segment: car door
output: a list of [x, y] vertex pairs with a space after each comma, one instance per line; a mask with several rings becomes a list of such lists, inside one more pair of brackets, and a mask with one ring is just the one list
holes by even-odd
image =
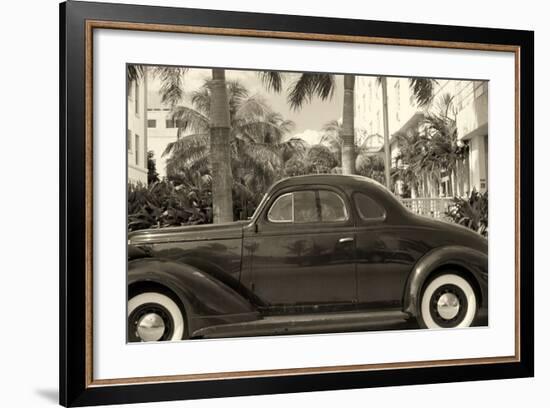
[[352, 200], [357, 211], [356, 246], [357, 289], [359, 306], [373, 309], [399, 307], [403, 296], [403, 290], [410, 270], [416, 259], [412, 255], [414, 251], [414, 242], [407, 238], [399, 225], [387, 225], [386, 212], [382, 203], [371, 196], [362, 192], [352, 194]]
[[347, 305], [354, 304], [356, 300], [356, 282], [354, 257], [355, 249], [355, 240], [353, 222], [348, 200], [342, 192], [329, 187], [316, 188], [308, 187], [299, 188], [289, 191], [281, 191], [274, 195], [265, 207], [264, 213], [259, 216], [255, 233], [245, 234], [243, 246], [247, 252], [250, 270], [248, 282], [243, 282], [255, 292], [258, 297], [271, 306], [284, 306], [286, 311], [291, 312], [295, 306], [316, 311], [322, 305]]

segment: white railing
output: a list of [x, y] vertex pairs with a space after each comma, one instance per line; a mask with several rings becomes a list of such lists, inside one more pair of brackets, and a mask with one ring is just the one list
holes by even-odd
[[445, 218], [445, 213], [452, 202], [452, 198], [400, 198], [400, 201], [412, 212], [420, 215], [427, 216], [439, 219]]

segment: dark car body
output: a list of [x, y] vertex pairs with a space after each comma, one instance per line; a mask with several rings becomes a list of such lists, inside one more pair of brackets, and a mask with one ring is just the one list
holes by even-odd
[[[464, 276], [475, 288], [480, 312], [476, 324], [486, 324], [487, 308], [487, 239], [461, 226], [416, 215], [406, 209], [391, 193], [378, 183], [364, 177], [333, 175], [312, 175], [285, 179], [272, 186], [250, 220], [225, 224], [203, 225], [137, 231], [129, 234], [128, 265], [129, 295], [146, 287], [162, 288], [174, 295], [185, 309], [188, 337], [207, 337], [344, 330], [360, 328], [368, 321], [379, 322], [384, 319], [416, 317], [419, 312], [419, 295], [428, 277], [440, 270], [451, 268]], [[346, 218], [333, 222], [280, 223], [269, 221], [267, 213], [278, 198], [290, 191], [332, 191], [342, 199], [346, 209]], [[370, 197], [384, 212], [369, 218], [359, 213], [356, 194]]]

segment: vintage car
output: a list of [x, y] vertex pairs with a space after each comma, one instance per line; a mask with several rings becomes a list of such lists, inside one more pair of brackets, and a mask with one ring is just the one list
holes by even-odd
[[310, 175], [283, 179], [271, 187], [249, 220], [230, 223], [143, 230], [130, 233], [128, 239], [128, 341], [156, 341], [204, 338], [367, 330], [383, 326], [390, 321], [411, 321], [423, 328], [453, 328], [487, 324], [488, 286], [488, 245], [486, 239], [465, 227], [417, 215], [406, 209], [396, 197], [380, 184], [366, 177], [335, 175]]

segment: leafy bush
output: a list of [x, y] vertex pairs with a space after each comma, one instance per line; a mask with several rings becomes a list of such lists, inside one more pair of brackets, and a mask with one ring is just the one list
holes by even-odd
[[488, 193], [479, 193], [474, 189], [468, 198], [466, 199], [455, 197], [452, 203], [446, 213], [446, 215], [454, 222], [474, 230], [484, 236], [488, 236]]
[[212, 213], [210, 192], [205, 192], [200, 198], [194, 190], [188, 190], [182, 187], [175, 187], [170, 181], [160, 181], [152, 184], [147, 187], [141, 184], [133, 185], [128, 183], [128, 230], [132, 231], [149, 228], [201, 224], [212, 222]]

